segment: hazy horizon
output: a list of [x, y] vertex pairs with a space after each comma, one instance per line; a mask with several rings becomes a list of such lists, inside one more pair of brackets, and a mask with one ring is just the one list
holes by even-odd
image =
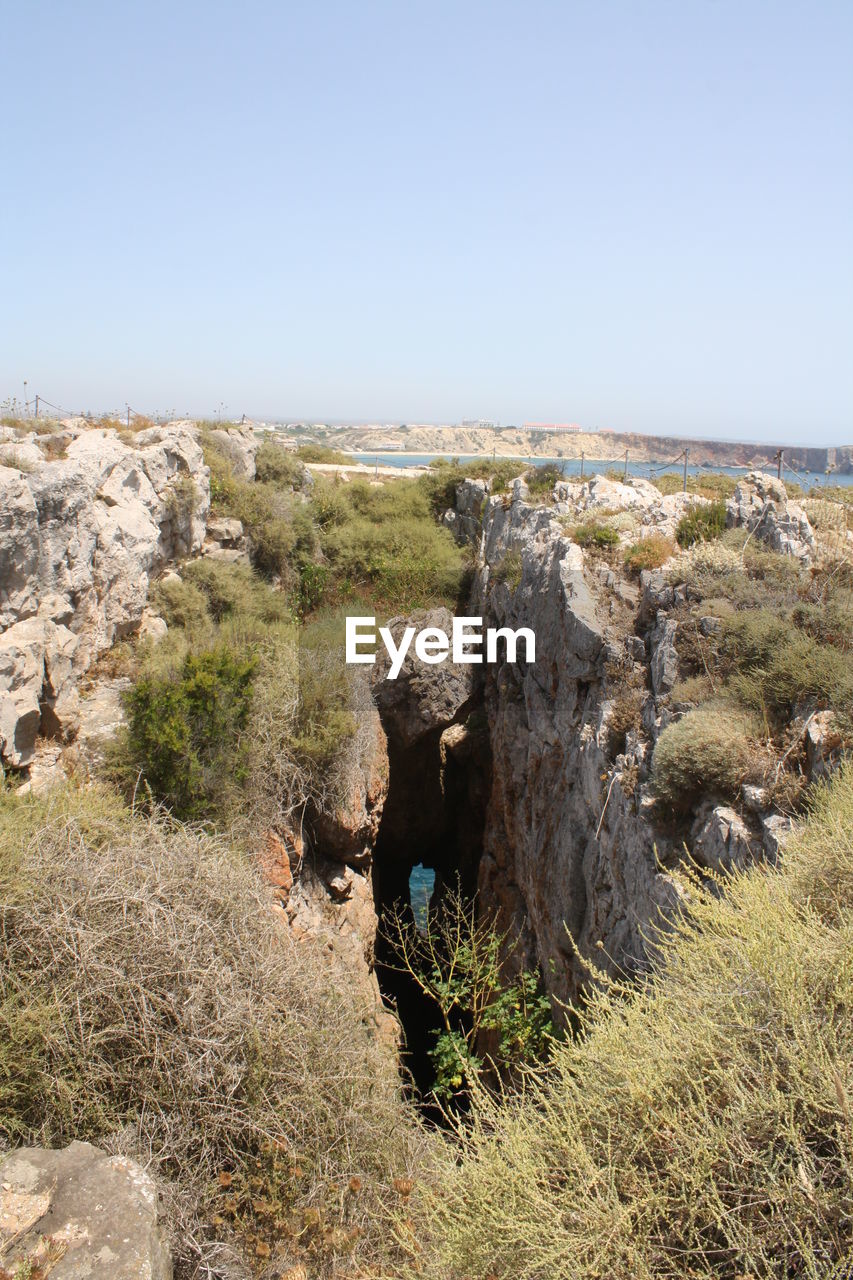
[[1, 210], [6, 305], [0, 327], [0, 399], [38, 394], [68, 408], [293, 420], [444, 423], [481, 417], [506, 423], [577, 421], [586, 430], [834, 446], [853, 442], [853, 261], [850, 232], [853, 8], [839, 0], [809, 6], [789, 0], [602, 1], [598, 6], [544, 0], [415, 6], [323, 0], [312, 6], [251, 0], [238, 10], [223, 1], [114, 5], [98, 0], [62, 7], [38, 0], [6, 13], [3, 85], [7, 195]]

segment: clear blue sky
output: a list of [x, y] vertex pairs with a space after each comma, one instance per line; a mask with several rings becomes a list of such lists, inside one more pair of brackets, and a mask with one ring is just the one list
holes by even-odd
[[159, 410], [363, 420], [452, 421], [465, 417], [580, 422], [586, 426], [836, 444], [853, 440], [853, 166], [851, 162], [853, 7], [849, 0], [431, 0], [216, 1], [6, 0], [3, 10], [2, 136], [0, 398], [35, 391], [70, 408]]

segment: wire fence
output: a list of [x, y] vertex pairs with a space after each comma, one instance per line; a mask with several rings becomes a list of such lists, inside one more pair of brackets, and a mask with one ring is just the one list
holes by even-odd
[[[675, 457], [665, 462], [655, 463], [636, 460], [632, 463], [629, 448], [620, 457], [608, 460], [589, 458], [584, 450], [569, 458], [564, 455], [559, 458], [560, 464], [580, 462], [582, 477], [586, 464], [607, 461], [612, 469], [621, 466], [626, 479], [632, 466], [641, 468], [644, 476], [653, 478], [676, 467], [684, 467], [684, 488], [690, 474], [704, 473], [711, 474], [758, 471], [771, 474], [775, 469], [778, 479], [787, 473], [804, 489], [835, 485], [843, 481], [843, 473], [834, 475], [834, 468], [823, 473], [815, 472], [806, 473], [786, 458], [784, 449], [777, 450], [774, 458], [758, 457], [745, 464], [713, 464], [702, 462], [689, 463], [690, 449], [688, 445]], [[126, 403], [123, 411], [94, 414], [87, 411], [75, 411], [59, 405], [38, 394], [31, 399], [27, 398], [22, 402], [11, 399], [0, 406], [0, 418], [6, 413], [7, 418], [36, 421], [57, 415], [61, 418], [80, 418], [90, 422], [106, 421], [115, 422], [124, 420], [129, 429], [134, 419], [154, 423], [161, 423], [174, 418], [174, 411], [145, 413], [136, 410]]]

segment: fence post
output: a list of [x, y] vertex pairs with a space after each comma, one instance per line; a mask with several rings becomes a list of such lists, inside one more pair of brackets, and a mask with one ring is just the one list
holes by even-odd
[[34, 415], [37, 420], [39, 413], [39, 397], [37, 394], [35, 397], [35, 410]]

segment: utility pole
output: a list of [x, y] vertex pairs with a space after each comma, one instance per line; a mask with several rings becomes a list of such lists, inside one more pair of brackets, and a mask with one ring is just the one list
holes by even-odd
[[581, 462], [580, 471], [580, 478], [583, 479], [584, 477], [584, 462], [585, 454], [582, 449], [580, 461]]
[[783, 450], [780, 448], [777, 452], [776, 456], [777, 468], [777, 478], [781, 480], [782, 476], [783, 454]]
[[37, 420], [39, 411], [39, 397], [36, 393], [35, 400], [35, 406], [34, 415]]
[[688, 467], [689, 449], [685, 447], [684, 454], [683, 485], [683, 493], [686, 494], [687, 490], [687, 475]]
[[626, 447], [625, 456], [625, 462], [624, 467], [623, 480], [627, 480], [628, 472], [628, 463], [629, 451]]
[[131, 411], [129, 405], [126, 406], [127, 412], [127, 428], [130, 429], [130, 421]]

